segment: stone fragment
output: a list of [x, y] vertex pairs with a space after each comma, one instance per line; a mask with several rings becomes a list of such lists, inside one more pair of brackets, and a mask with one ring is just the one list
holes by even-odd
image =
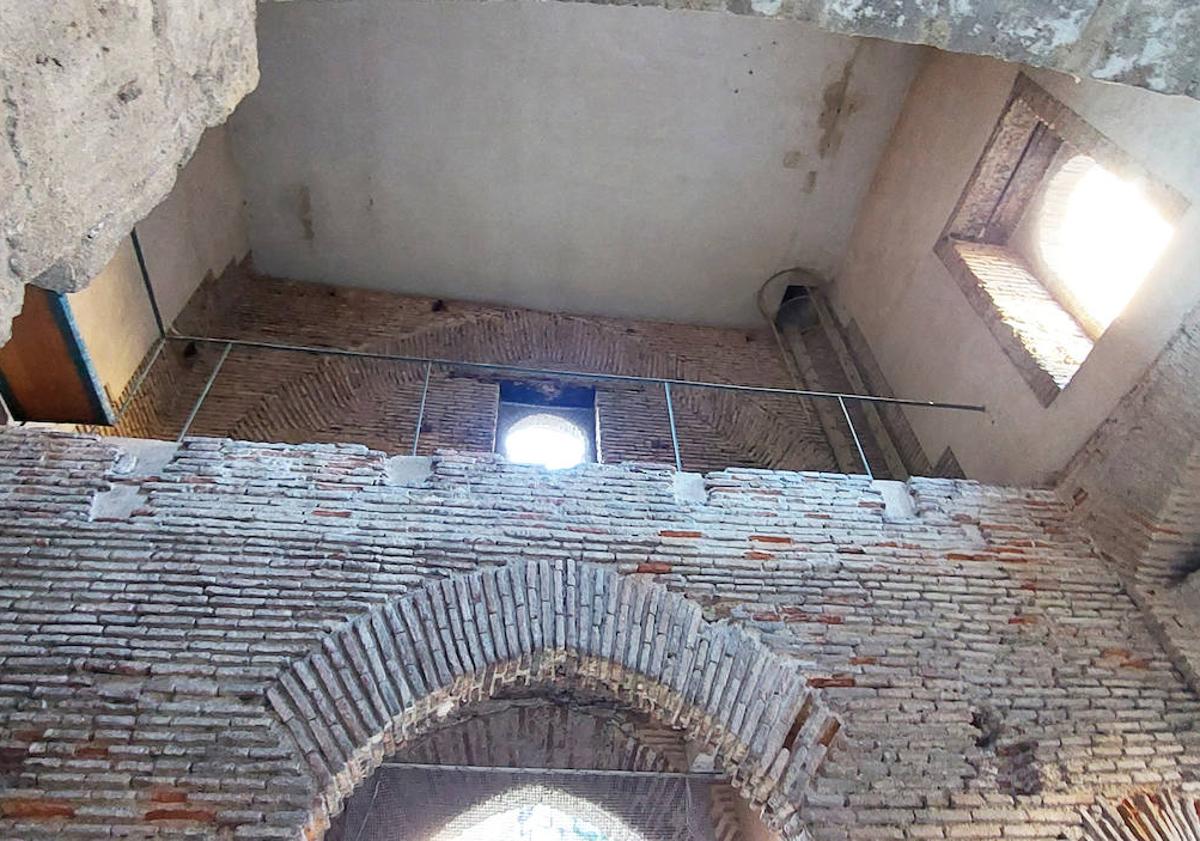
[[83, 288], [109, 260], [121, 240], [172, 189], [178, 168], [190, 158], [205, 128], [222, 123], [258, 81], [254, 0], [224, 0], [218, 4], [169, 0], [0, 0], [0, 89], [4, 131], [0, 146], [0, 301], [0, 342], [8, 340], [11, 318], [19, 312], [26, 282], [63, 292]]

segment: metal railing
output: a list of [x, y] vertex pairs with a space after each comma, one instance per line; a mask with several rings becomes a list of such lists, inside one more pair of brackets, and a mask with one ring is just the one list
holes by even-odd
[[290, 344], [277, 342], [196, 336], [168, 333], [161, 337], [125, 398], [117, 416], [117, 424], [138, 394], [167, 341], [222, 346], [221, 353], [185, 421], [176, 440], [182, 441], [188, 434], [233, 348], [245, 348], [293, 352], [324, 356], [356, 358], [423, 365], [423, 381], [411, 453], [416, 456], [426, 411], [431, 375], [434, 366], [455, 369], [519, 374], [570, 380], [582, 380], [659, 386], [663, 390], [675, 467], [683, 470], [679, 435], [671, 386], [693, 387], [728, 392], [783, 396], [837, 401], [849, 428], [854, 445], [866, 475], [874, 478], [862, 439], [855, 426], [847, 403], [854, 401], [867, 403], [979, 413], [986, 412], [986, 407], [979, 405], [805, 389], [747, 385], [664, 377], [655, 377], [540, 368], [503, 364]]

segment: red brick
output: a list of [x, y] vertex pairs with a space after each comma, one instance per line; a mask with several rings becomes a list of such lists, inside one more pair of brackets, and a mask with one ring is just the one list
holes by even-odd
[[669, 538], [683, 538], [694, 539], [703, 537], [703, 533], [698, 531], [667, 530], [663, 530], [659, 532], [660, 537]]
[[650, 574], [662, 574], [671, 573], [672, 567], [670, 564], [663, 562], [646, 562], [638, 565], [636, 572]]
[[150, 790], [149, 799], [156, 803], [182, 803], [187, 801], [188, 796], [186, 792], [178, 789], [164, 786], [159, 786]]
[[857, 684], [855, 678], [851, 676], [841, 675], [836, 676], [822, 677], [810, 677], [807, 682], [809, 686], [816, 688], [824, 688], [833, 687], [838, 688], [853, 687]]
[[770, 535], [763, 535], [758, 534], [752, 535], [748, 538], [752, 541], [787, 545], [793, 543], [792, 538], [786, 536]]
[[76, 746], [74, 753], [75, 756], [85, 758], [104, 758], [108, 756], [109, 750], [108, 745], [102, 742], [87, 742]]
[[50, 820], [70, 818], [74, 817], [76, 812], [75, 807], [68, 803], [62, 801], [44, 798], [13, 798], [0, 801], [0, 813], [8, 818], [34, 820]]

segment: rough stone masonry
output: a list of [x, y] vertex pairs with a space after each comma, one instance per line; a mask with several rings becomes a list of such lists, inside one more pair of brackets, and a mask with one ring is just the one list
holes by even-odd
[[505, 685], [599, 692], [710, 745], [770, 824], [793, 838], [1079, 838], [1081, 808], [1139, 786], [1196, 792], [1199, 699], [1170, 661], [1114, 573], [1070, 524], [1068, 511], [1050, 492], [997, 488], [964, 481], [918, 479], [884, 486], [842, 475], [734, 469], [687, 478], [662, 465], [589, 465], [557, 473], [449, 452], [416, 462], [349, 445], [267, 445], [211, 439], [155, 444], [13, 429], [0, 434], [0, 837], [18, 839], [137, 837], [243, 839], [319, 837], [341, 800], [383, 756]]
[[0, 344], [8, 340], [10, 319], [20, 311], [26, 282], [63, 292], [85, 287], [109, 260], [121, 240], [169, 193], [179, 168], [190, 158], [205, 128], [222, 122], [258, 81], [254, 0], [222, 0], [212, 3], [186, 3], [167, 0], [0, 0], [0, 100], [4, 129], [0, 151]]

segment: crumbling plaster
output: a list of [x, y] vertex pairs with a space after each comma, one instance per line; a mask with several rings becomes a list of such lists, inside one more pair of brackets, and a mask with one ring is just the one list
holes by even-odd
[[102, 270], [130, 229], [170, 192], [178, 168], [191, 156], [205, 128], [223, 122], [240, 100], [257, 85], [258, 71], [253, 0], [0, 0], [0, 85], [4, 124], [0, 161], [0, 342], [8, 338], [10, 318], [20, 310], [25, 282], [65, 292], [81, 288]]
[[[1011, 62], [1056, 70], [1080, 77], [1141, 87], [1164, 93], [1200, 97], [1200, 55], [1193, 46], [1200, 41], [1200, 6], [1190, 0], [656, 0], [638, 5], [659, 5], [669, 9], [717, 11], [810, 23], [830, 32], [936, 47], [948, 51], [996, 57]], [[626, 0], [587, 0], [623, 6]]]

